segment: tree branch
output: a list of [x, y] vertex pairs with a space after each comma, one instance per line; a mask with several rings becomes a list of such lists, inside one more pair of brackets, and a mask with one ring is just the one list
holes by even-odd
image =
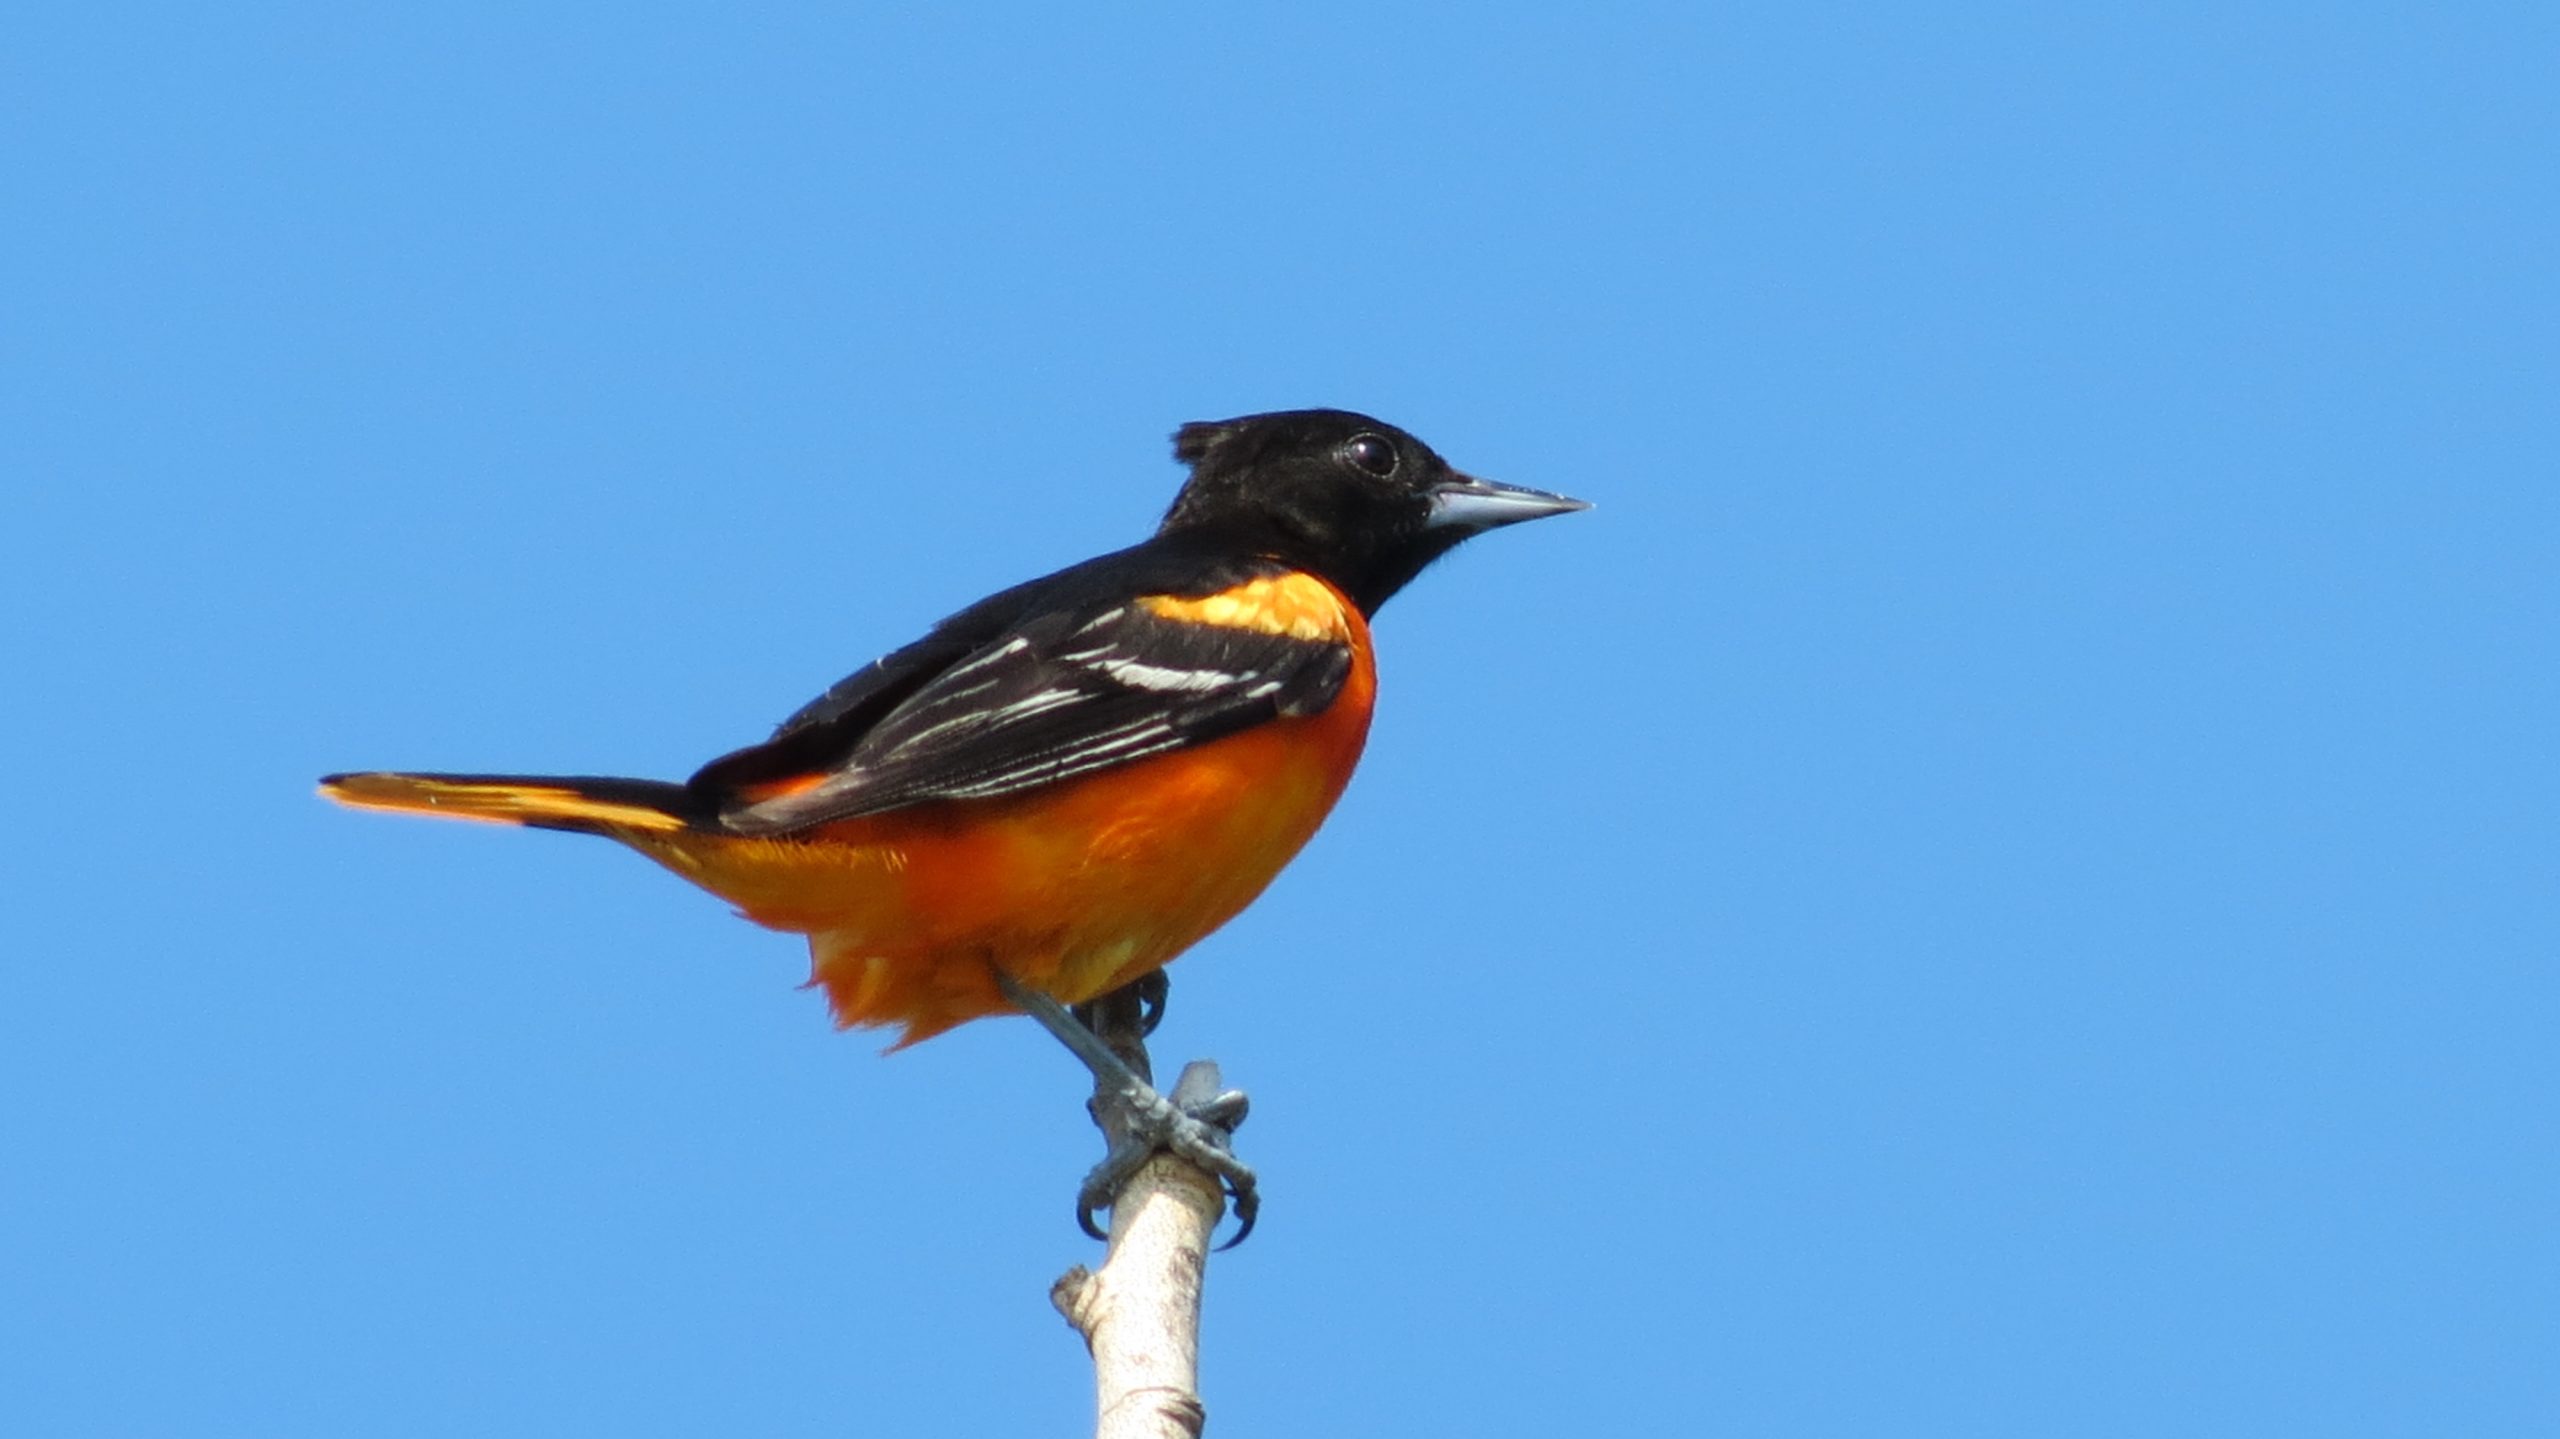
[[[1183, 1159], [1160, 1152], [1132, 1174], [1113, 1199], [1106, 1261], [1098, 1273], [1077, 1265], [1051, 1286], [1051, 1301], [1084, 1338], [1096, 1365], [1097, 1439], [1198, 1439], [1206, 1419], [1197, 1384], [1198, 1329], [1206, 1260], [1212, 1233], [1225, 1208], [1223, 1190], [1215, 1178]], [[1105, 996], [1089, 1008], [1095, 1032], [1140, 1075], [1152, 1079], [1142, 1037], [1139, 1002], [1131, 991]], [[1179, 1103], [1195, 1103], [1220, 1093], [1222, 1084], [1216, 1065], [1202, 1060], [1186, 1067], [1172, 1097]], [[1110, 1144], [1114, 1107], [1097, 1103], [1093, 1113]]]

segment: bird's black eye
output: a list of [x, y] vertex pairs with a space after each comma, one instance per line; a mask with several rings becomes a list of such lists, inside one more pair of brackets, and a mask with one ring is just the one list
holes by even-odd
[[1392, 477], [1400, 460], [1392, 442], [1376, 434], [1364, 433], [1355, 436], [1343, 444], [1340, 454], [1348, 463], [1371, 476], [1382, 479]]

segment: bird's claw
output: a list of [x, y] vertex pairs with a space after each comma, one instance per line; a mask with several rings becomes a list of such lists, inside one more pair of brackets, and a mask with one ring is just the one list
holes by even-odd
[[1148, 973], [1097, 999], [1069, 1007], [1068, 1013], [1089, 1030], [1098, 1034], [1106, 1028], [1104, 1021], [1106, 1009], [1124, 1003], [1133, 1007], [1136, 1038], [1142, 1041], [1153, 1034], [1165, 1015], [1169, 1000], [1169, 977], [1160, 969]]
[[[1169, 1152], [1216, 1177], [1238, 1223], [1237, 1232], [1219, 1248], [1232, 1248], [1251, 1233], [1259, 1210], [1255, 1172], [1235, 1157], [1230, 1140], [1249, 1112], [1249, 1098], [1240, 1090], [1220, 1089], [1214, 1066], [1196, 1064], [1187, 1068], [1171, 1099], [1149, 1088], [1096, 1101], [1118, 1111], [1117, 1140], [1108, 1154], [1086, 1177], [1078, 1194], [1077, 1217], [1081, 1230], [1098, 1241], [1109, 1238], [1095, 1216], [1112, 1205], [1123, 1185], [1157, 1152]], [[1195, 1076], [1206, 1070], [1205, 1083], [1194, 1084]]]
[[1165, 1015], [1169, 1002], [1169, 978], [1163, 969], [1157, 969], [1142, 976], [1131, 984], [1139, 1005], [1138, 1036], [1142, 1040], [1153, 1035]]

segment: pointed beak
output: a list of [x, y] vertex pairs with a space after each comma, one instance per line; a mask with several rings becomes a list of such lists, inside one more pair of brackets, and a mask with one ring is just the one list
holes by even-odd
[[1467, 534], [1534, 519], [1592, 508], [1588, 502], [1544, 491], [1486, 481], [1463, 475], [1455, 475], [1430, 490], [1431, 509], [1425, 524], [1429, 530], [1454, 529]]

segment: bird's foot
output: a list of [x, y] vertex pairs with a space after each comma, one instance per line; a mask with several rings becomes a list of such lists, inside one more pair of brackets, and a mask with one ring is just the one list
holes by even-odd
[[1096, 1094], [1097, 1118], [1115, 1139], [1107, 1156], [1085, 1177], [1077, 1199], [1077, 1219], [1084, 1232], [1097, 1240], [1109, 1237], [1096, 1221], [1097, 1212], [1110, 1208], [1123, 1185], [1157, 1152], [1169, 1152], [1216, 1178], [1238, 1222], [1237, 1232], [1219, 1248], [1233, 1248], [1252, 1232], [1259, 1208], [1255, 1173], [1233, 1153], [1232, 1136], [1247, 1116], [1250, 1101], [1243, 1091], [1224, 1088], [1216, 1065], [1203, 1060], [1187, 1065], [1170, 1098], [1143, 1083]]
[[1251, 1232], [1259, 1209], [1254, 1172], [1234, 1157], [1230, 1139], [1247, 1114], [1248, 1100], [1242, 1092], [1225, 1088], [1216, 1064], [1203, 1060], [1187, 1064], [1170, 1098], [1154, 1089], [1140, 1033], [1162, 1014], [1165, 987], [1143, 979], [1077, 1008], [1085, 1017], [994, 967], [992, 978], [1007, 1000], [1037, 1021], [1083, 1062], [1096, 1081], [1089, 1111], [1107, 1135], [1109, 1151], [1080, 1187], [1077, 1206], [1078, 1225], [1089, 1237], [1108, 1240], [1094, 1215], [1113, 1206], [1118, 1191], [1156, 1152], [1170, 1152], [1213, 1176], [1231, 1204], [1240, 1228], [1222, 1248], [1232, 1248]]
[[1165, 971], [1158, 968], [1094, 1000], [1069, 1007], [1069, 1013], [1089, 1030], [1100, 1036], [1121, 1027], [1122, 1019], [1134, 1027], [1136, 1039], [1151, 1037], [1163, 1019], [1169, 999], [1169, 979]]

